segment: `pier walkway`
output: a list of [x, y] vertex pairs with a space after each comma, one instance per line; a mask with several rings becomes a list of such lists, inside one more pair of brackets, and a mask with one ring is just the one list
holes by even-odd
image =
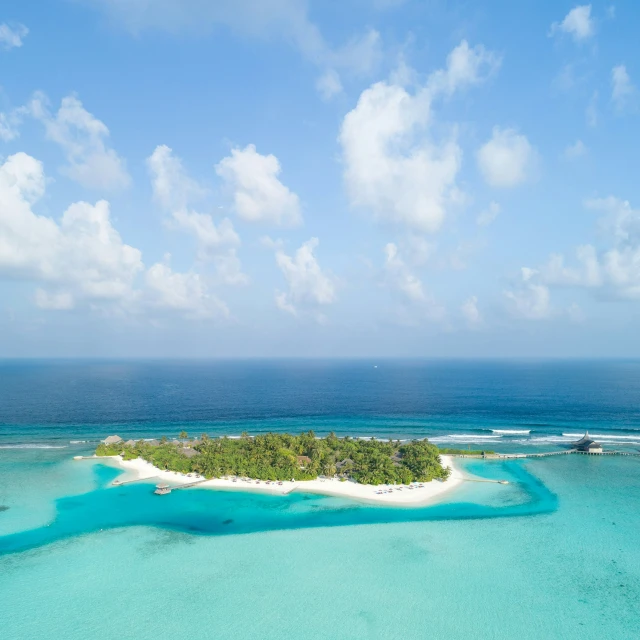
[[585, 451], [571, 450], [561, 451], [534, 453], [516, 453], [502, 454], [498, 453], [492, 454], [446, 454], [453, 457], [460, 458], [491, 459], [512, 459], [535, 458], [563, 455], [569, 455], [574, 454], [581, 455], [598, 456], [615, 455], [640, 457], [640, 452], [616, 451], [605, 451], [598, 453], [589, 453]]

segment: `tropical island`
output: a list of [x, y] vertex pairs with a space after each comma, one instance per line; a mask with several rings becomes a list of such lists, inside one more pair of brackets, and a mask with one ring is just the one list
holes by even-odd
[[181, 433], [178, 440], [130, 440], [126, 442], [117, 436], [111, 436], [97, 447], [96, 456], [119, 456], [124, 461], [142, 459], [159, 470], [176, 472], [182, 474], [197, 474], [207, 479], [234, 477], [245, 477], [263, 481], [310, 481], [322, 477], [368, 485], [409, 485], [416, 482], [427, 483], [433, 480], [445, 481], [451, 475], [451, 468], [442, 465], [439, 448], [425, 439], [407, 442], [340, 437], [332, 433], [325, 437], [317, 437], [312, 430], [298, 435], [275, 433], [253, 436], [244, 433], [238, 438], [223, 437], [211, 438], [204, 434], [198, 439], [190, 440], [186, 432]]

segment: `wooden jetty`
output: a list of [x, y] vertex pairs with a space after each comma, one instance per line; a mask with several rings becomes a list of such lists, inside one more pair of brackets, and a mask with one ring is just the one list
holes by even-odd
[[186, 489], [203, 483], [208, 481], [207, 477], [190, 483], [185, 484], [172, 487], [166, 484], [158, 484], [154, 492], [157, 495], [166, 495], [174, 491], [182, 489]]
[[463, 458], [488, 459], [513, 459], [536, 458], [563, 455], [572, 455], [570, 454], [597, 456], [608, 455], [633, 456], [640, 456], [640, 452], [616, 451], [610, 451], [594, 452], [571, 449], [572, 450], [555, 451], [551, 452], [502, 454], [498, 453], [492, 454], [446, 454], [452, 457]]

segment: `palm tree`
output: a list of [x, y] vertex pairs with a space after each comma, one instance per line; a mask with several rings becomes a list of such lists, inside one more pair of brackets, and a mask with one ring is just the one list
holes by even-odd
[[179, 435], [179, 439], [184, 440], [188, 439], [188, 434], [185, 430], [181, 431]]
[[333, 477], [336, 473], [336, 467], [334, 463], [330, 461], [327, 461], [323, 466], [322, 470], [324, 475], [328, 477]]

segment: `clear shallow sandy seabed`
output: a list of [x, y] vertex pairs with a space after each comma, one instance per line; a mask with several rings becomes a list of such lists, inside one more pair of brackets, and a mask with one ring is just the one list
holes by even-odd
[[104, 489], [116, 473], [105, 466], [72, 462], [68, 450], [3, 450], [0, 462], [0, 504], [10, 508], [0, 512], [0, 612], [3, 639], [96, 639], [223, 638], [227, 640], [448, 638], [507, 639], [631, 639], [640, 637], [640, 458], [569, 456], [520, 462], [472, 462], [465, 465], [470, 474], [511, 480], [510, 486], [466, 482], [437, 506], [408, 509], [368, 506], [333, 497], [314, 495], [269, 496], [215, 491], [179, 491], [161, 498], [152, 495], [150, 484]]

